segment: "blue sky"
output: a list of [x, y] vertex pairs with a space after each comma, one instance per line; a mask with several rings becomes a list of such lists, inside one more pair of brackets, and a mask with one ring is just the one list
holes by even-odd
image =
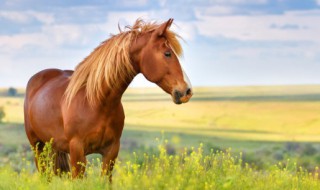
[[[118, 33], [118, 22], [121, 26], [130, 25], [138, 18], [163, 21], [173, 17], [175, 25], [171, 28], [183, 37], [184, 57], [180, 60], [194, 86], [253, 85], [306, 84], [320, 84], [320, 0], [201, 0], [197, 1], [185, 0], [122, 0], [118, 1], [106, 0], [56, 0], [52, 1], [34, 0], [0, 0], [0, 87], [7, 87], [11, 86], [24, 87], [31, 76], [40, 70], [50, 68], [72, 69], [87, 56], [90, 52], [110, 35]], [[132, 86], [153, 86], [139, 75], [134, 81]]]

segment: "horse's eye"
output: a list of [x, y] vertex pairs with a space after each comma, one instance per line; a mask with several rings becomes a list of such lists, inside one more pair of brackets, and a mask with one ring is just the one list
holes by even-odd
[[172, 52], [168, 51], [163, 54], [167, 57], [171, 57], [171, 53]]

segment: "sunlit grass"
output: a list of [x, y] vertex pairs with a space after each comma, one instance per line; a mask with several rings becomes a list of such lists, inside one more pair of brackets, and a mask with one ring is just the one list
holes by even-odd
[[[241, 153], [238, 155], [233, 155], [228, 151], [212, 151], [207, 154], [204, 153], [201, 145], [197, 148], [184, 149], [181, 153], [174, 155], [168, 154], [164, 144], [158, 146], [158, 152], [151, 154], [148, 153], [140, 154], [133, 153], [130, 160], [116, 163], [113, 174], [113, 181], [111, 185], [105, 177], [100, 175], [101, 161], [99, 158], [91, 160], [87, 165], [86, 176], [81, 179], [71, 179], [70, 174], [62, 175], [62, 177], [54, 176], [52, 172], [44, 172], [40, 173], [31, 171], [30, 162], [26, 161], [20, 172], [13, 171], [11, 167], [0, 167], [0, 189], [89, 189], [149, 189], [202, 189], [214, 189], [279, 189], [283, 190], [290, 189], [299, 189], [303, 190], [310, 189], [318, 189], [320, 185], [318, 178], [318, 173], [310, 173], [290, 162], [274, 165], [263, 171], [257, 171], [248, 164], [243, 163]], [[46, 161], [45, 163], [51, 163]]]
[[[237, 152], [252, 146], [256, 149], [252, 154], [259, 154], [259, 150], [266, 149], [271, 152], [271, 158], [279, 152], [283, 158], [277, 158], [282, 161], [288, 159], [291, 155], [284, 155], [289, 148], [279, 150], [277, 146], [267, 145], [285, 141], [302, 142], [320, 142], [320, 101], [316, 99], [308, 99], [296, 100], [290, 95], [309, 94], [316, 96], [320, 94], [320, 86], [280, 86], [276, 87], [233, 87], [199, 88], [194, 89], [194, 100], [186, 104], [178, 106], [172, 103], [171, 97], [158, 89], [129, 89], [123, 98], [123, 102], [126, 118], [119, 159], [114, 169], [112, 186], [106, 178], [100, 176], [101, 166], [101, 159], [93, 159], [88, 163], [86, 177], [82, 179], [71, 180], [70, 173], [60, 178], [49, 172], [50, 180], [36, 172], [29, 155], [29, 160], [22, 160], [23, 165], [12, 166], [12, 157], [3, 157], [8, 166], [0, 166], [0, 189], [89, 189], [144, 189], [269, 189], [320, 189], [316, 165], [318, 161], [316, 153], [304, 158], [302, 163], [309, 163], [307, 170], [300, 168], [301, 162], [297, 165], [294, 158], [290, 161], [273, 165], [262, 156], [253, 158], [262, 159], [263, 165], [258, 170], [253, 165], [244, 163], [243, 159], [250, 160], [250, 152], [244, 153], [243, 157]], [[0, 104], [6, 112], [5, 123], [1, 124], [0, 143], [2, 147], [17, 144], [28, 144], [23, 128], [23, 97], [0, 97]], [[158, 144], [150, 141], [163, 130], [172, 144], [176, 146], [174, 150], [175, 154], [166, 151], [167, 146], [159, 146], [157, 152], [148, 150], [148, 146], [155, 148]], [[133, 137], [139, 139], [134, 150], [138, 152], [130, 154], [131, 149], [124, 149], [125, 141]], [[208, 147], [213, 147], [223, 148], [231, 146], [236, 153], [229, 151], [208, 151]], [[200, 142], [208, 143], [203, 147], [189, 148], [196, 145]], [[302, 151], [299, 155], [305, 154], [306, 144], [296, 151]], [[280, 96], [271, 100], [263, 96]], [[21, 159], [19, 155], [13, 159]], [[269, 149], [262, 146], [270, 146]]]
[[14, 123], [23, 123], [23, 103], [24, 101], [22, 97], [1, 97], [0, 95], [0, 107], [3, 107], [5, 113], [5, 117], [3, 121], [3, 122]]
[[[168, 132], [182, 132], [188, 134], [192, 134], [233, 139], [267, 141], [281, 141], [320, 142], [320, 101], [310, 101], [306, 100], [296, 101], [282, 101], [282, 99], [271, 101], [265, 100], [254, 101], [250, 98], [278, 95], [284, 96], [284, 100], [291, 95], [308, 94], [318, 94], [320, 97], [320, 86], [269, 86], [265, 87], [232, 87], [194, 88], [194, 96], [195, 100], [183, 105], [178, 106], [172, 103], [170, 96], [157, 88], [147, 89], [128, 89], [123, 98], [123, 104], [126, 115], [125, 126], [125, 130], [159, 131], [164, 130]], [[18, 98], [0, 97], [0, 106], [4, 107], [6, 114], [3, 122], [16, 123], [23, 123], [23, 97]], [[250, 97], [244, 100], [233, 99], [231, 98]], [[222, 101], [218, 97], [227, 97], [228, 99]], [[203, 98], [200, 102], [196, 99]], [[218, 98], [212, 100], [209, 98]]]
[[124, 102], [125, 109], [127, 115], [126, 120], [127, 128], [135, 130], [158, 130], [173, 131], [177, 132], [182, 131], [185, 133], [196, 134], [208, 136], [216, 136], [235, 139], [252, 140], [283, 141], [320, 141], [320, 102], [224, 102], [203, 101], [205, 102], [191, 102], [185, 105], [181, 106], [172, 105], [171, 102], [145, 102], [143, 106], [136, 102]]

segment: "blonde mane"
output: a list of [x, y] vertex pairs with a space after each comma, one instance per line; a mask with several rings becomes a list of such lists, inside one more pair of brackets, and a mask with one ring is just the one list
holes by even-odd
[[[120, 30], [119, 34], [115, 35], [103, 42], [87, 57], [76, 67], [72, 75], [68, 86], [65, 92], [65, 100], [67, 105], [69, 106], [72, 100], [76, 95], [80, 89], [85, 88], [88, 101], [91, 106], [96, 105], [102, 101], [105, 96], [105, 88], [114, 89], [120, 88], [122, 84], [132, 80], [137, 73], [132, 66], [129, 53], [129, 49], [132, 41], [136, 39], [138, 35], [155, 30], [160, 25], [154, 22], [152, 23], [147, 23], [142, 20], [138, 19], [133, 26], [126, 26], [124, 31]], [[182, 56], [182, 47], [177, 39], [178, 35], [171, 31], [167, 30], [166, 35], [168, 44], [178, 56]]]

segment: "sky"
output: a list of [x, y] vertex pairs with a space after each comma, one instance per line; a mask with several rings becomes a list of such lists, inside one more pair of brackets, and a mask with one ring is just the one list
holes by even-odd
[[[141, 18], [146, 20], [162, 22], [174, 17], [173, 30], [183, 37], [182, 45], [184, 50], [184, 56], [179, 60], [194, 86], [269, 85], [296, 84], [320, 84], [320, 0], [200, 0], [196, 1], [186, 0], [94, 0], [56, 0], [52, 1], [34, 0], [0, 0], [0, 87], [25, 87], [29, 78], [38, 71], [48, 68], [73, 69], [103, 41], [119, 31], [118, 24], [122, 27], [133, 24], [136, 19]], [[139, 74], [132, 83], [132, 87], [154, 86]]]

